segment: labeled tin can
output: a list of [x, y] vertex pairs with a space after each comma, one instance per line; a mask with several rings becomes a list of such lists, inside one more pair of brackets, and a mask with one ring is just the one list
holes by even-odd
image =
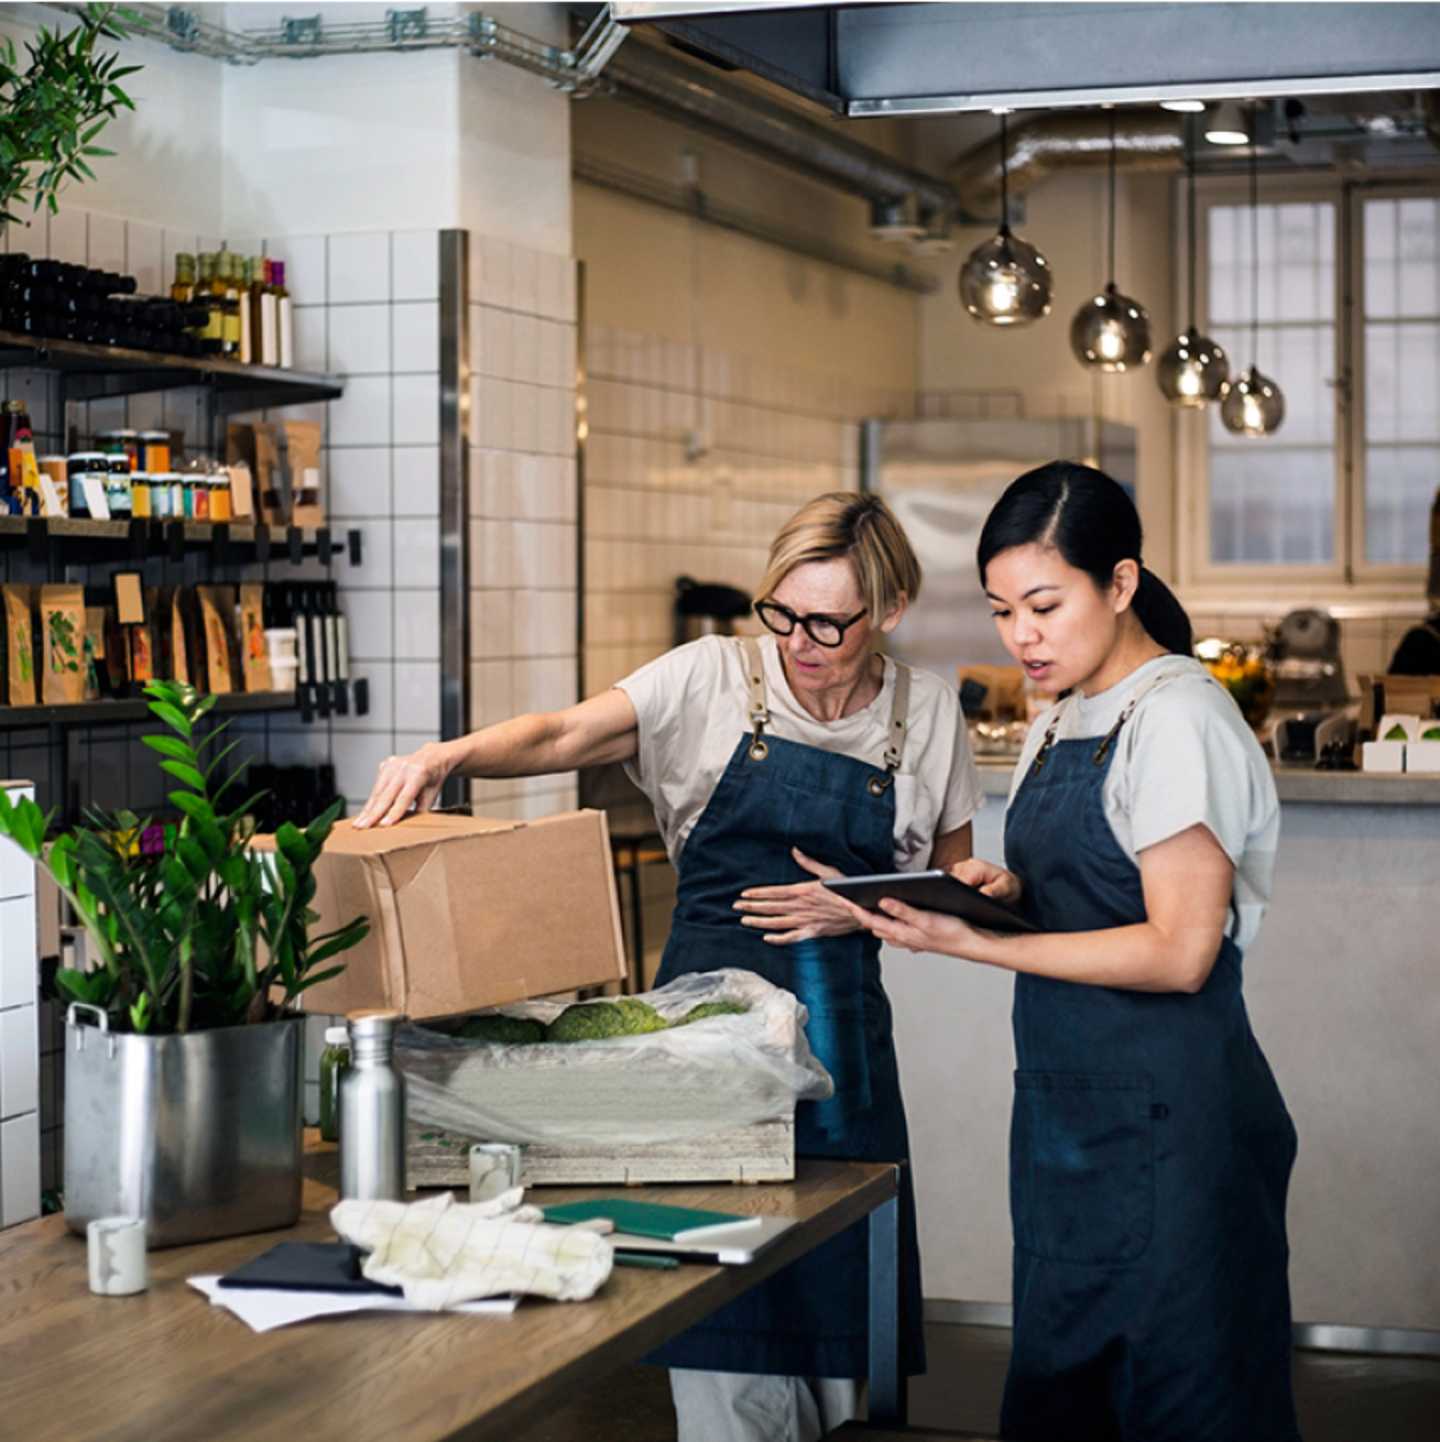
[[214, 522], [228, 522], [233, 519], [229, 478], [227, 473], [217, 473], [211, 475], [209, 482], [210, 496], [210, 519]]
[[188, 488], [191, 496], [191, 510], [194, 519], [204, 521], [210, 520], [210, 484], [208, 475], [200, 475], [190, 479]]
[[105, 487], [108, 508], [112, 518], [129, 518], [132, 513], [132, 500], [130, 474], [127, 467], [125, 474], [121, 475], [112, 471], [107, 473]]
[[136, 518], [148, 518], [152, 516], [151, 503], [151, 477], [146, 471], [136, 471], [131, 477], [132, 515]]
[[149, 430], [138, 433], [140, 460], [139, 468], [147, 471], [151, 474], [169, 472], [171, 468], [171, 437], [168, 431]]
[[156, 519], [172, 519], [175, 513], [173, 506], [173, 483], [176, 478], [167, 473], [151, 474], [149, 487], [150, 497], [150, 515]]

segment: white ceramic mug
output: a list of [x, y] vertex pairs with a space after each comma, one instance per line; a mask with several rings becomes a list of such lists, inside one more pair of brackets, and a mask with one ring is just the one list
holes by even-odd
[[490, 1201], [519, 1185], [521, 1165], [521, 1149], [518, 1145], [501, 1143], [471, 1145], [469, 1155], [470, 1203], [480, 1203]]
[[144, 1292], [148, 1285], [148, 1275], [145, 1222], [142, 1218], [124, 1217], [108, 1217], [90, 1221], [87, 1226], [87, 1252], [90, 1290], [98, 1295], [124, 1296]]

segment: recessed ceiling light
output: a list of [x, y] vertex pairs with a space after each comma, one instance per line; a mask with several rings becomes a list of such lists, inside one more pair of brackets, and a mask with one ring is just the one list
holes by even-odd
[[1178, 113], [1202, 113], [1206, 108], [1203, 101], [1192, 99], [1173, 99], [1160, 102], [1161, 108]]
[[1224, 129], [1213, 129], [1205, 131], [1205, 138], [1209, 143], [1222, 146], [1241, 146], [1247, 144], [1248, 138], [1244, 132]]

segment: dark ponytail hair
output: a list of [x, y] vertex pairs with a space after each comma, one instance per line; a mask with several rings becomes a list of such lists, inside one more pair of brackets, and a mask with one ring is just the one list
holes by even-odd
[[[1053, 547], [1069, 565], [1088, 574], [1102, 591], [1113, 585], [1115, 567], [1121, 560], [1142, 558], [1142, 527], [1134, 503], [1118, 483], [1098, 469], [1057, 460], [1022, 475], [1009, 485], [989, 514], [978, 542], [977, 561], [983, 587], [990, 560], [1005, 550], [1032, 543]], [[1193, 631], [1188, 615], [1170, 589], [1142, 564], [1132, 609], [1149, 636], [1172, 653], [1190, 655], [1193, 649]]]

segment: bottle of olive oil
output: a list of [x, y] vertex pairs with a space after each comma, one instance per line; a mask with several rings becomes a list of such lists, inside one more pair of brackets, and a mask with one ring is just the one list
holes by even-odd
[[235, 255], [232, 259], [233, 278], [239, 322], [239, 349], [237, 358], [244, 364], [251, 364], [256, 360], [253, 339], [251, 296], [251, 261], [246, 257]]
[[175, 258], [175, 278], [170, 291], [172, 300], [179, 304], [188, 304], [195, 296], [196, 264], [195, 255], [188, 253], [176, 253]]
[[196, 287], [195, 299], [208, 307], [207, 319], [201, 335], [202, 350], [207, 354], [224, 354], [224, 290], [217, 277], [217, 257], [215, 253], [200, 253], [198, 257], [198, 279]]
[[216, 257], [216, 289], [221, 301], [222, 319], [223, 354], [231, 359], [240, 359], [241, 331], [239, 296], [234, 270], [234, 255], [223, 249]]
[[254, 272], [252, 291], [252, 324], [257, 352], [256, 359], [259, 364], [271, 367], [278, 366], [279, 360], [278, 301], [273, 289], [272, 270], [273, 262], [267, 258], [257, 257], [253, 260]]
[[293, 310], [289, 293], [285, 284], [285, 264], [281, 261], [271, 263], [277, 305], [278, 365], [283, 368], [293, 368]]

